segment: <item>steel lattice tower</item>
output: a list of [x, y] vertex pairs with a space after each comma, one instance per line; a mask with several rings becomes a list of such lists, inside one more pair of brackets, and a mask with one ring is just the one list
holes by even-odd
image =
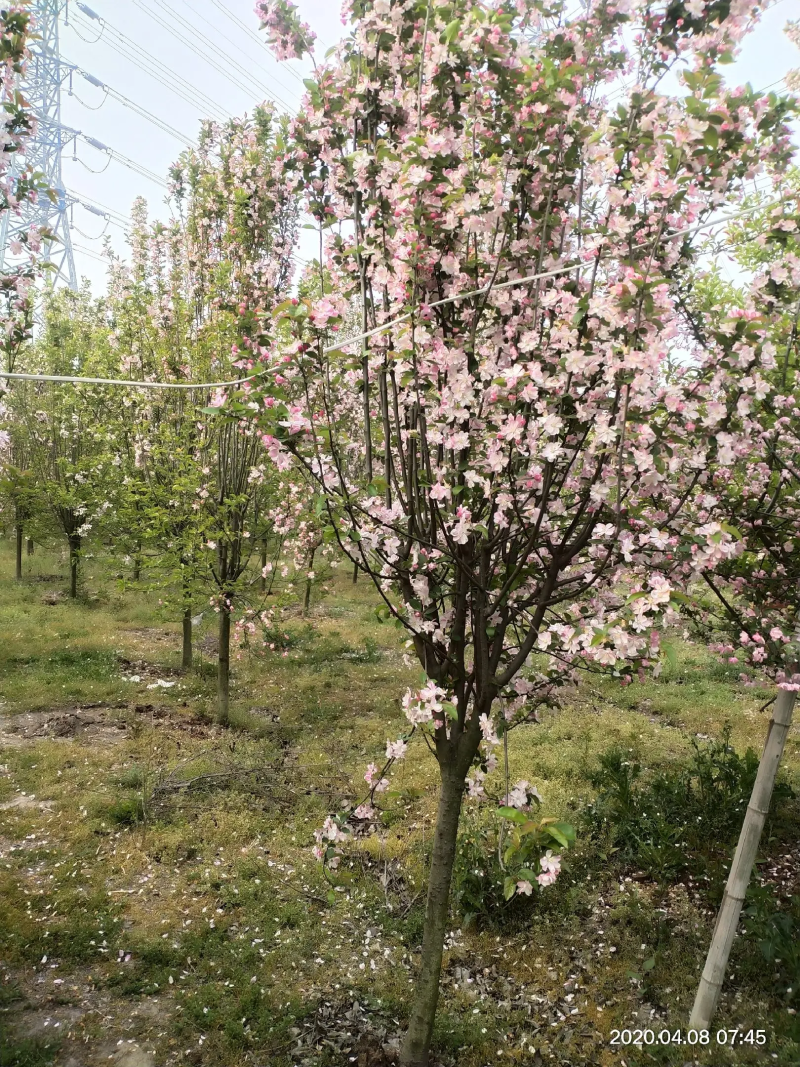
[[44, 247], [45, 257], [54, 267], [48, 278], [51, 285], [63, 284], [77, 290], [77, 277], [70, 231], [68, 211], [76, 199], [66, 193], [62, 176], [62, 149], [75, 133], [61, 126], [61, 87], [70, 69], [61, 63], [59, 45], [59, 18], [67, 0], [33, 0], [31, 8], [37, 40], [31, 43], [31, 54], [21, 88], [38, 122], [37, 134], [28, 144], [24, 159], [26, 165], [43, 176], [46, 186], [55, 192], [55, 201], [42, 194], [34, 204], [24, 204], [19, 215], [5, 212], [0, 232], [0, 270], [12, 260], [10, 245], [20, 233], [24, 233], [32, 226], [46, 227], [55, 234], [56, 240], [46, 242]]

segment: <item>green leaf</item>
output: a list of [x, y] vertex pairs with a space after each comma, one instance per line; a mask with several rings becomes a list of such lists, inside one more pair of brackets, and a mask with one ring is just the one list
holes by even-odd
[[547, 825], [543, 829], [564, 848], [568, 848], [570, 844], [570, 839], [565, 830], [571, 835], [572, 840], [574, 840], [574, 831], [572, 827], [567, 824], [560, 823]]
[[560, 821], [554, 824], [560, 831], [570, 844], [574, 844], [576, 837], [575, 829], [571, 824]]
[[537, 876], [535, 872], [527, 868], [522, 868], [517, 873], [517, 879], [520, 880], [524, 879], [534, 883], [536, 880]]
[[709, 125], [704, 134], [704, 142], [712, 148], [716, 148], [719, 143], [719, 134], [715, 126]]
[[504, 881], [504, 898], [509, 901], [516, 891], [516, 880], [512, 877], [506, 877]]
[[448, 24], [444, 32], [444, 37], [447, 44], [451, 44], [459, 32], [461, 25], [461, 20], [455, 19]]
[[671, 595], [671, 599], [683, 604], [692, 605], [696, 602], [692, 598], [681, 592], [672, 590]]
[[508, 806], [503, 806], [498, 809], [498, 813], [501, 817], [517, 823], [522, 823], [528, 821], [528, 816], [524, 813], [515, 808]]
[[744, 539], [743, 535], [740, 529], [728, 523], [721, 523], [722, 529], [730, 534], [738, 541], [743, 541]]

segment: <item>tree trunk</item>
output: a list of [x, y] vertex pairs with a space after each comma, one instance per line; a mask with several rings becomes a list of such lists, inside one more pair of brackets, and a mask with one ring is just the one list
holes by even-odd
[[714, 1014], [720, 994], [729, 957], [758, 849], [786, 739], [791, 725], [796, 693], [779, 689], [768, 731], [764, 750], [744, 820], [721, 906], [715, 926], [711, 944], [699, 984], [690, 1019], [689, 1026], [696, 1030], [707, 1029]]
[[27, 555], [31, 558], [34, 554], [35, 544], [33, 538], [27, 538], [26, 543]]
[[438, 999], [444, 940], [449, 910], [450, 889], [456, 849], [459, 820], [463, 796], [464, 780], [451, 770], [443, 768], [435, 834], [430, 869], [421, 964], [415, 988], [415, 997], [400, 1059], [401, 1067], [427, 1067]]
[[260, 589], [262, 594], [266, 594], [267, 586], [266, 570], [267, 562], [267, 542], [264, 538], [261, 548], [261, 572]]
[[77, 597], [78, 589], [79, 556], [81, 545], [81, 537], [78, 535], [72, 535], [69, 539], [70, 584], [70, 596], [73, 600]]
[[223, 725], [227, 725], [229, 721], [229, 693], [230, 671], [230, 628], [231, 606], [229, 598], [223, 595], [220, 610], [219, 625], [218, 670], [218, 721]]
[[[313, 579], [307, 576], [306, 583], [303, 614], [307, 615], [309, 611], [311, 598], [312, 585]], [[313, 570], [313, 566], [316, 549], [315, 545], [311, 550], [309, 557], [307, 568], [307, 574]]]
[[141, 575], [141, 548], [138, 544], [134, 554], [133, 567], [133, 582], [139, 582]]
[[352, 584], [356, 586], [358, 579], [358, 574], [359, 570], [358, 563], [354, 562], [352, 578]]
[[191, 607], [187, 606], [184, 610], [182, 622], [182, 668], [188, 671], [192, 666], [193, 658], [192, 635], [192, 624]]
[[17, 523], [16, 528], [16, 567], [15, 576], [17, 581], [21, 581], [23, 577], [22, 568], [23, 529], [21, 525]]

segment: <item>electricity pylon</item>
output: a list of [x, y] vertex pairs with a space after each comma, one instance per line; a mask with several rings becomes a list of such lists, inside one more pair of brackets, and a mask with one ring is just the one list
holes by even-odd
[[67, 195], [62, 176], [62, 152], [66, 143], [73, 138], [74, 132], [61, 126], [61, 87], [70, 70], [61, 62], [59, 46], [59, 18], [67, 0], [33, 0], [31, 10], [37, 39], [31, 42], [29, 63], [19, 86], [37, 120], [37, 134], [29, 141], [25, 155], [21, 161], [41, 176], [46, 186], [54, 192], [54, 199], [41, 194], [35, 203], [25, 203], [18, 214], [5, 211], [0, 230], [0, 271], [14, 261], [11, 244], [32, 226], [45, 227], [54, 234], [55, 239], [46, 241], [43, 251], [53, 268], [49, 275], [49, 283], [54, 286], [61, 284], [77, 289], [77, 277], [70, 231], [68, 212], [76, 198]]

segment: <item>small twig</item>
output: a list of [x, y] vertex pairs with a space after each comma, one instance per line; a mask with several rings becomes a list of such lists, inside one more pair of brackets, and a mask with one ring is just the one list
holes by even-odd
[[181, 781], [164, 781], [154, 788], [154, 793], [177, 791], [191, 788], [199, 783], [215, 781], [226, 778], [239, 777], [265, 772], [268, 768], [262, 766], [243, 769], [204, 774]]
[[314, 901], [328, 907], [328, 901], [314, 894], [304, 890], [299, 889], [286, 880], [278, 878], [277, 881], [287, 887], [291, 891], [298, 895]]

